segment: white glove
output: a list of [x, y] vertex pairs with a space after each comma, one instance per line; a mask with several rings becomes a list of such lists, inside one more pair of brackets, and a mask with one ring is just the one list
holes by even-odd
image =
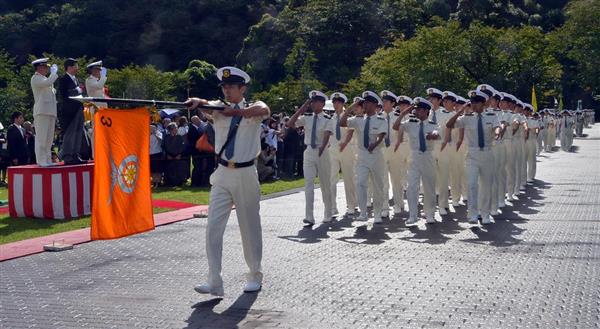
[[57, 64], [53, 64], [50, 69], [51, 74], [56, 74], [58, 72], [58, 68]]
[[82, 94], [82, 89], [80, 87], [76, 87], [77, 92], [80, 94]]
[[102, 67], [101, 70], [101, 78], [105, 78], [107, 74], [107, 69], [104, 67]]

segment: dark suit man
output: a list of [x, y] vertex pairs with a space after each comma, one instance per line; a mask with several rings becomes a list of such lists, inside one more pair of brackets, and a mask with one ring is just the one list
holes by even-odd
[[7, 142], [10, 165], [14, 166], [27, 164], [28, 160], [27, 145], [25, 138], [25, 130], [22, 126], [24, 119], [23, 115], [20, 111], [15, 111], [11, 116], [13, 123], [9, 127], [7, 131]]
[[83, 159], [87, 159], [89, 154], [87, 142], [84, 135], [84, 126], [83, 103], [68, 98], [72, 96], [78, 96], [82, 94], [82, 89], [76, 76], [78, 69], [78, 65], [75, 59], [70, 58], [65, 61], [64, 65], [66, 74], [59, 78], [58, 101], [58, 114], [59, 122], [63, 132], [63, 139], [62, 148], [60, 152], [62, 158], [67, 165], [84, 163]]

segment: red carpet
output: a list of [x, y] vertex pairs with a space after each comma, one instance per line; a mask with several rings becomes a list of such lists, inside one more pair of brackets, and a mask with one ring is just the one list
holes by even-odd
[[182, 209], [197, 206], [197, 204], [188, 203], [186, 202], [167, 200], [152, 200], [152, 206], [156, 208]]
[[0, 215], [7, 214], [9, 213], [9, 209], [6, 205], [6, 207], [2, 206], [1, 208], [0, 206]]

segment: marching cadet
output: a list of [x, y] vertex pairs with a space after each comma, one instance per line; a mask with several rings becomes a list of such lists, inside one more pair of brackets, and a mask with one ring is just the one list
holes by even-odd
[[[435, 182], [436, 178], [435, 169], [435, 160], [433, 157], [434, 141], [441, 138], [437, 131], [437, 125], [428, 119], [429, 113], [433, 106], [431, 102], [421, 97], [417, 97], [413, 99], [413, 105], [402, 111], [393, 126], [393, 130], [398, 130], [402, 127], [404, 134], [408, 136], [409, 143], [411, 150], [409, 162], [408, 173], [407, 199], [409, 207], [409, 217], [405, 225], [415, 225], [419, 220], [418, 202], [419, 192], [419, 187], [422, 182], [423, 188], [423, 207], [426, 218], [426, 223], [431, 224], [436, 223], [435, 217]], [[401, 119], [414, 109], [415, 117], [403, 122]]]
[[533, 117], [533, 106], [530, 104], [525, 104], [525, 114], [527, 118], [527, 131], [525, 131], [526, 150], [527, 170], [527, 183], [533, 183], [536, 173], [536, 158], [537, 152], [536, 148], [537, 144], [537, 136], [539, 133], [539, 124], [538, 119]]
[[524, 104], [520, 100], [516, 99], [515, 114], [514, 122], [516, 123], [516, 130], [513, 130], [513, 147], [515, 154], [515, 159], [514, 163], [515, 167], [515, 171], [514, 196], [521, 194], [525, 184], [526, 179], [523, 179], [524, 173], [526, 178], [526, 163], [525, 140], [526, 120], [525, 116], [523, 114]]
[[384, 185], [382, 172], [385, 170], [385, 162], [382, 150], [384, 140], [387, 130], [387, 123], [385, 118], [376, 115], [378, 107], [382, 102], [378, 95], [371, 91], [366, 91], [362, 93], [363, 102], [362, 106], [366, 115], [361, 117], [357, 116], [349, 118], [350, 114], [358, 104], [357, 101], [343, 113], [340, 125], [343, 127], [348, 127], [354, 129], [357, 140], [356, 176], [357, 182], [357, 193], [360, 215], [356, 221], [368, 221], [367, 196], [368, 182], [370, 177], [373, 183], [373, 207], [374, 223], [382, 223], [380, 215], [384, 206], [384, 195], [383, 191]]
[[560, 135], [561, 149], [566, 152], [570, 151], [572, 144], [573, 126], [573, 122], [571, 114], [567, 109], [562, 112], [562, 118], [560, 122], [561, 125], [560, 130]]
[[[400, 187], [398, 192], [400, 201], [398, 202], [394, 198], [394, 215], [398, 215], [405, 210], [404, 199], [404, 192], [407, 187], [407, 180], [408, 162], [410, 158], [410, 147], [401, 125], [400, 125], [394, 147], [394, 154], [395, 152], [394, 160], [398, 167], [398, 181], [397, 183]], [[392, 120], [392, 127], [398, 119], [401, 113], [412, 105], [413, 100], [410, 97], [403, 95], [397, 97], [396, 102], [398, 106], [393, 115]], [[394, 192], [394, 196], [396, 196], [396, 192]]]
[[[441, 138], [434, 142], [434, 146], [433, 155], [435, 160], [436, 172], [436, 192], [439, 196], [437, 201], [440, 215], [446, 215], [449, 210], [448, 200], [449, 190], [450, 151], [447, 149], [442, 150], [442, 141]], [[449, 111], [441, 106], [443, 96], [443, 92], [435, 88], [429, 88], [426, 90], [427, 94], [427, 100], [433, 105], [429, 114], [429, 121], [438, 126], [440, 136], [444, 137], [446, 133], [446, 122], [454, 115]]]
[[[398, 117], [393, 114], [396, 105], [397, 97], [393, 92], [384, 89], [380, 94], [383, 104], [383, 110], [381, 114], [386, 119], [387, 125], [386, 135], [384, 139], [384, 147], [383, 152], [386, 165], [386, 170], [383, 174], [384, 186], [384, 196], [385, 200], [389, 200], [389, 183], [391, 178], [394, 206], [394, 216], [400, 213], [404, 203], [403, 199], [403, 195], [401, 155], [397, 152], [395, 152], [395, 144], [392, 143], [393, 140], [391, 132], [391, 128], [394, 122], [392, 120]], [[384, 208], [381, 215], [383, 217], [389, 217], [389, 210], [384, 201]]]
[[[454, 208], [464, 205], [464, 200], [467, 200], [467, 187], [464, 166], [466, 159], [466, 153], [462, 141], [464, 137], [464, 129], [452, 129], [446, 128], [447, 132], [451, 132], [447, 142], [450, 153], [450, 180], [452, 204]], [[468, 101], [461, 96], [455, 95], [456, 99], [454, 107], [452, 111], [455, 115]]]
[[[454, 145], [453, 141], [457, 140], [455, 137], [453, 140], [453, 135], [456, 135], [457, 130], [454, 131], [445, 127], [445, 122], [440, 122], [439, 130], [442, 141], [440, 150], [440, 154], [448, 154], [447, 159], [447, 179], [451, 188], [452, 203], [458, 205], [458, 201], [460, 198], [460, 188], [454, 176], [457, 173], [453, 169], [453, 163], [457, 150], [447, 144]], [[444, 91], [443, 93], [442, 102], [443, 108], [442, 112], [447, 111], [452, 116], [454, 113], [458, 96], [454, 93], [450, 91]], [[447, 209], [440, 206], [440, 215], [444, 215], [447, 213]], [[438, 165], [446, 165], [441, 156]], [[444, 179], [443, 175], [439, 175], [437, 178], [442, 180]], [[437, 184], [443, 187], [443, 180]], [[443, 199], [443, 193], [440, 193], [440, 199]], [[440, 204], [444, 204], [442, 200], [439, 200]], [[465, 164], [463, 160], [461, 164]], [[447, 200], [445, 205], [448, 205]]]
[[583, 111], [578, 109], [578, 110], [575, 111], [575, 126], [576, 136], [578, 137], [582, 137], [583, 135], [584, 120], [584, 116]]
[[[304, 142], [306, 146], [303, 156], [303, 169], [305, 181], [305, 196], [306, 202], [304, 223], [310, 225], [314, 225], [315, 221], [314, 216], [314, 182], [317, 177], [322, 181], [321, 190], [324, 207], [324, 211], [323, 222], [331, 222], [333, 215], [332, 209], [331, 176], [331, 164], [328, 147], [330, 137], [332, 133], [332, 129], [329, 117], [324, 116], [323, 108], [328, 97], [320, 91], [314, 90], [309, 93], [309, 98], [294, 114], [289, 120], [286, 125], [290, 128], [294, 128], [304, 127]], [[305, 113], [310, 108], [312, 113]]]
[[546, 124], [545, 148], [546, 153], [547, 152], [551, 152], [554, 146], [555, 146], [556, 138], [556, 124], [557, 126], [555, 115], [548, 110], [547, 109], [545, 118]]
[[344, 111], [344, 105], [348, 100], [347, 96], [340, 92], [335, 92], [329, 97], [332, 101], [335, 112], [330, 120], [333, 125], [333, 136], [330, 140], [331, 178], [332, 206], [334, 216], [338, 215], [338, 211], [336, 199], [338, 176], [339, 171], [342, 170], [342, 177], [344, 184], [345, 195], [347, 208], [346, 215], [354, 215], [357, 207], [354, 167], [355, 157], [355, 152], [353, 143], [351, 143], [354, 131], [340, 125], [341, 117]]
[[509, 183], [514, 181], [514, 168], [513, 164], [514, 160], [512, 147], [513, 148], [512, 142], [513, 138], [512, 129], [512, 119], [514, 114], [511, 109], [513, 105], [511, 96], [504, 92], [498, 92], [499, 99], [498, 106], [500, 110], [499, 118], [500, 124], [500, 139], [501, 163], [497, 180], [498, 184], [497, 189], [498, 187], [498, 207], [502, 208], [506, 205], [505, 198], [512, 196], [514, 188], [513, 183]]
[[[489, 207], [491, 216], [499, 215], [500, 198], [504, 199], [504, 195], [499, 189], [500, 182], [506, 177], [501, 176], [500, 168], [501, 168], [503, 161], [503, 152], [501, 133], [498, 138], [494, 140], [490, 146], [493, 154], [493, 174], [491, 192], [491, 202]], [[499, 98], [499, 94], [492, 86], [485, 84], [481, 84], [476, 89], [485, 93], [489, 98], [485, 105], [485, 116], [496, 116], [500, 125], [500, 132], [502, 129], [501, 112], [498, 106]]]
[[537, 155], [539, 156], [544, 149], [545, 151], [545, 146], [544, 144], [546, 139], [547, 129], [547, 127], [546, 112], [544, 108], [543, 110], [534, 113], [534, 117], [538, 120], [539, 129], [539, 133], [537, 137]]
[[33, 113], [35, 130], [35, 153], [37, 165], [44, 167], [53, 165], [51, 157], [57, 114], [57, 108], [56, 91], [54, 88], [54, 83], [57, 79], [58, 66], [55, 64], [48, 66], [49, 58], [41, 58], [35, 60], [31, 63], [36, 71], [31, 78], [30, 83], [34, 99]]
[[[217, 156], [219, 165], [210, 178], [211, 187], [206, 236], [206, 249], [208, 261], [208, 282], [194, 287], [197, 292], [223, 297], [224, 292], [221, 274], [222, 262], [223, 236], [232, 207], [235, 206], [241, 235], [244, 257], [249, 268], [249, 272], [246, 277], [244, 292], [255, 292], [261, 289], [263, 275], [261, 271], [262, 245], [262, 234], [260, 218], [260, 191], [255, 160], [260, 151], [261, 122], [270, 116], [270, 108], [263, 102], [248, 103], [243, 97], [250, 79], [247, 73], [237, 68], [228, 66], [217, 69], [217, 77], [221, 82], [221, 89], [228, 104], [217, 101], [215, 105], [225, 106], [224, 111], [212, 111], [213, 125], [215, 129], [215, 150], [218, 150]], [[208, 104], [208, 100], [192, 98], [186, 102], [191, 109]]]
[[515, 134], [516, 131], [519, 127], [518, 114], [514, 111], [516, 107], [516, 99], [513, 95], [506, 93], [502, 93], [502, 99], [500, 105], [504, 113], [503, 118], [506, 123], [504, 134], [503, 134], [505, 150], [505, 158], [506, 182], [507, 180], [506, 188], [507, 198], [510, 202], [518, 199], [515, 193], [516, 183], [516, 164], [518, 155], [517, 142]]
[[[491, 185], [493, 177], [493, 155], [490, 147], [494, 138], [499, 138], [500, 126], [498, 119], [495, 115], [490, 116], [483, 114], [485, 102], [489, 99], [488, 95], [480, 91], [474, 90], [469, 92], [473, 113], [467, 114], [461, 117], [463, 109], [456, 113], [447, 123], [447, 128], [465, 128], [465, 135], [468, 148], [467, 152], [466, 171], [468, 178], [468, 210], [469, 222], [472, 224], [478, 224], [478, 214], [482, 215], [482, 224], [492, 224], [489, 207], [491, 194]], [[481, 185], [478, 184], [479, 180], [483, 181]], [[481, 202], [477, 201], [481, 198]]]

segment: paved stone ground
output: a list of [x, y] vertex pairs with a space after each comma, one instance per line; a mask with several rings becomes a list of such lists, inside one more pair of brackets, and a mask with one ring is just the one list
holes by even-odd
[[77, 246], [73, 251], [40, 254], [0, 263], [0, 328], [364, 328], [600, 328], [600, 124], [586, 130], [587, 138], [576, 139], [574, 152], [543, 153], [538, 164], [538, 182], [527, 190], [527, 196], [505, 211], [493, 226], [473, 228], [466, 223], [464, 209], [459, 208], [437, 225], [407, 228], [399, 218], [387, 221], [382, 226], [355, 228], [347, 218], [330, 225], [318, 225], [311, 229], [302, 228], [303, 194], [297, 193], [261, 202], [264, 233], [264, 290], [258, 294], [242, 294], [245, 268], [237, 224], [234, 215], [226, 232], [224, 256], [225, 299], [217, 300], [196, 294], [191, 288], [206, 275], [204, 248], [205, 219], [196, 219], [161, 227], [152, 232], [114, 241], [100, 241]]

